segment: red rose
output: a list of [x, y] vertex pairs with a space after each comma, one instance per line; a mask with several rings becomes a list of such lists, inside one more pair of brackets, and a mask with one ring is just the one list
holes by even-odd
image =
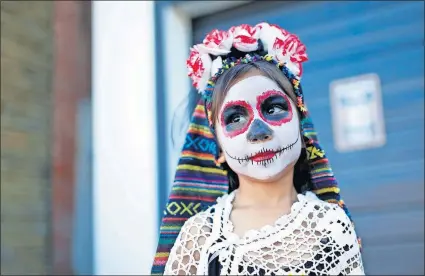
[[253, 27], [247, 24], [243, 24], [237, 27], [233, 27], [228, 31], [233, 34], [233, 46], [240, 51], [245, 52], [249, 52], [254, 51], [258, 49], [258, 40], [260, 32], [259, 31], [260, 29], [256, 27]]

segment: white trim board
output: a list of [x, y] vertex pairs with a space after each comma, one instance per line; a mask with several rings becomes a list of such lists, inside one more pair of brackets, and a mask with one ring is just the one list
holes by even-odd
[[251, 0], [249, 1], [181, 1], [175, 4], [176, 7], [188, 17], [194, 18], [211, 14], [235, 7], [237, 7], [254, 1]]
[[93, 32], [92, 61], [93, 147], [93, 213], [94, 275], [149, 275], [157, 242], [157, 214], [151, 210], [157, 205], [156, 176], [157, 167], [156, 156], [156, 136], [154, 130], [156, 126], [155, 106], [154, 43], [154, 3], [150, 1], [94, 1], [92, 23]]

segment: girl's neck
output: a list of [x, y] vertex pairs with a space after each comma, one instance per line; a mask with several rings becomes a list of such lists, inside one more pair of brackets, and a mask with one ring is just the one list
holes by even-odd
[[293, 184], [293, 178], [294, 170], [293, 165], [285, 169], [277, 178], [272, 181], [260, 181], [242, 176], [239, 176], [239, 186], [235, 200], [234, 205], [238, 205], [240, 207], [258, 207], [265, 208], [272, 207], [270, 208], [281, 206], [291, 206], [293, 202], [297, 199], [297, 193]]

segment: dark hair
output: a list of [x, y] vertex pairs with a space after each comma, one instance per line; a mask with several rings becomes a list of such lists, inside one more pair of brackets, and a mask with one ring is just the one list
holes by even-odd
[[[291, 84], [285, 75], [280, 70], [277, 66], [265, 61], [258, 61], [246, 64], [240, 64], [231, 68], [225, 72], [218, 78], [213, 91], [211, 111], [212, 125], [214, 126], [219, 111], [229, 90], [235, 83], [243, 78], [247, 73], [255, 72], [263, 76], [267, 77], [276, 82], [279, 87], [287, 94], [291, 101], [296, 102], [296, 97]], [[307, 162], [307, 156], [305, 147], [302, 147], [301, 154], [294, 167], [294, 186], [298, 193], [301, 193], [308, 189], [307, 185], [310, 183], [309, 166]], [[239, 188], [239, 178], [226, 162], [221, 165], [228, 171], [229, 185], [229, 192]], [[301, 114], [298, 112], [299, 118], [301, 118]]]

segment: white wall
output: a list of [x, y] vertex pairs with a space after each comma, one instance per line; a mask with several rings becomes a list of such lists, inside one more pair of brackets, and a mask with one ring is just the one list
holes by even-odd
[[115, 274], [149, 274], [157, 241], [156, 224], [157, 213], [156, 142], [154, 68], [154, 40], [153, 1], [93, 1], [93, 61], [93, 101], [94, 193], [94, 273], [98, 275]]

